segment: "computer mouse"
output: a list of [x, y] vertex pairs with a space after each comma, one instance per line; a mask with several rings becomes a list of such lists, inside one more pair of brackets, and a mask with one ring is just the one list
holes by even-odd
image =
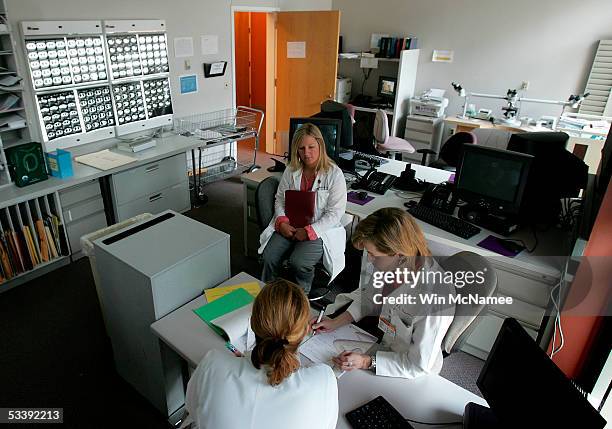
[[362, 201], [367, 199], [368, 195], [369, 194], [365, 191], [360, 191], [359, 193], [358, 191], [356, 195], [357, 199], [358, 199]]
[[409, 209], [416, 207], [419, 204], [416, 201], [412, 200], [404, 203], [404, 206]]
[[507, 250], [511, 252], [518, 253], [525, 249], [525, 247], [520, 244], [519, 243], [503, 239], [498, 239], [498, 243]]

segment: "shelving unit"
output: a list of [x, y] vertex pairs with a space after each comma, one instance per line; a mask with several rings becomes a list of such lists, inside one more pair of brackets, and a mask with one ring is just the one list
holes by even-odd
[[[4, 149], [31, 141], [30, 124], [27, 117], [25, 104], [27, 101], [24, 95], [24, 86], [23, 80], [17, 84], [8, 87], [0, 86], [0, 99], [7, 95], [16, 95], [19, 99], [13, 107], [0, 111], [0, 120], [5, 119], [10, 115], [16, 115], [25, 120], [25, 125], [0, 127], [0, 187], [12, 186], [12, 182], [6, 164], [6, 158], [4, 154]], [[0, 31], [0, 78], [8, 76], [16, 76], [23, 77], [24, 75], [19, 69], [15, 54], [16, 48], [15, 36], [8, 19], [6, 5], [6, 0], [0, 1], [0, 24], [6, 25], [8, 31]]]

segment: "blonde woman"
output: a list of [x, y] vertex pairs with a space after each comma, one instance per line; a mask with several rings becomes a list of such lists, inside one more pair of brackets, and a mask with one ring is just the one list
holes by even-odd
[[[333, 279], [344, 267], [345, 231], [341, 224], [341, 219], [345, 211], [347, 199], [346, 183], [342, 171], [326, 154], [325, 143], [320, 131], [315, 125], [307, 123], [295, 132], [291, 145], [291, 160], [280, 181], [275, 198], [275, 213], [269, 225], [260, 236], [260, 245], [259, 254], [263, 253], [263, 265], [262, 280], [266, 282], [277, 278], [282, 261], [287, 258], [290, 269], [297, 282], [308, 294], [314, 277], [314, 267], [323, 257], [323, 263]], [[313, 222], [303, 228], [297, 228], [291, 225], [289, 219], [285, 214], [285, 194], [286, 190], [316, 191], [315, 215]]]
[[[455, 293], [454, 285], [442, 282], [444, 271], [432, 257], [422, 232], [412, 217], [404, 211], [396, 208], [385, 208], [376, 211], [357, 225], [352, 241], [356, 247], [364, 250], [360, 287], [350, 294], [338, 296], [330, 312], [351, 301], [347, 310], [334, 319], [326, 319], [312, 326], [315, 331], [327, 332], [367, 316], [376, 315], [378, 327], [385, 333], [377, 351], [368, 353], [345, 352], [336, 357], [334, 361], [342, 370], [369, 369], [382, 376], [413, 378], [428, 374], [440, 372], [442, 365], [442, 341], [453, 319], [454, 304], [433, 303], [423, 304], [419, 297], [434, 294], [448, 298]], [[389, 272], [397, 273], [398, 268], [402, 276], [391, 276], [384, 281], [382, 275]], [[413, 303], [397, 301], [398, 297], [414, 296]], [[423, 273], [417, 280], [408, 273]], [[383, 300], [382, 296], [395, 299]]]
[[328, 429], [335, 428], [338, 414], [338, 399], [336, 379], [330, 366], [321, 364], [305, 368], [300, 367], [297, 348], [309, 329], [309, 303], [303, 291], [296, 285], [282, 279], [265, 285], [255, 300], [250, 324], [256, 336], [256, 345], [250, 354], [240, 358], [234, 357], [226, 350], [213, 350], [207, 353], [193, 374], [187, 387], [186, 408], [197, 429], [232, 429], [236, 428], [269, 429], [306, 429], [317, 428]]

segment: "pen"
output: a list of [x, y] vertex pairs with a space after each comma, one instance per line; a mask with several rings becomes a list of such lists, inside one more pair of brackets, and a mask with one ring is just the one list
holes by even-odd
[[226, 348], [230, 351], [236, 356], [239, 357], [243, 355], [238, 351], [234, 345], [232, 345], [228, 340], [225, 344]]
[[[325, 307], [322, 309], [321, 309], [318, 317], [316, 322], [314, 323], [316, 324], [320, 323], [325, 312]], [[313, 335], [316, 335], [316, 330], [314, 330]]]

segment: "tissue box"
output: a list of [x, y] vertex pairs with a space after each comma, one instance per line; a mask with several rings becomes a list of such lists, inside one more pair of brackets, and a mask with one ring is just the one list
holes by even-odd
[[64, 178], [73, 176], [71, 153], [67, 151], [58, 148], [56, 152], [51, 152], [46, 154], [50, 173], [53, 177]]

